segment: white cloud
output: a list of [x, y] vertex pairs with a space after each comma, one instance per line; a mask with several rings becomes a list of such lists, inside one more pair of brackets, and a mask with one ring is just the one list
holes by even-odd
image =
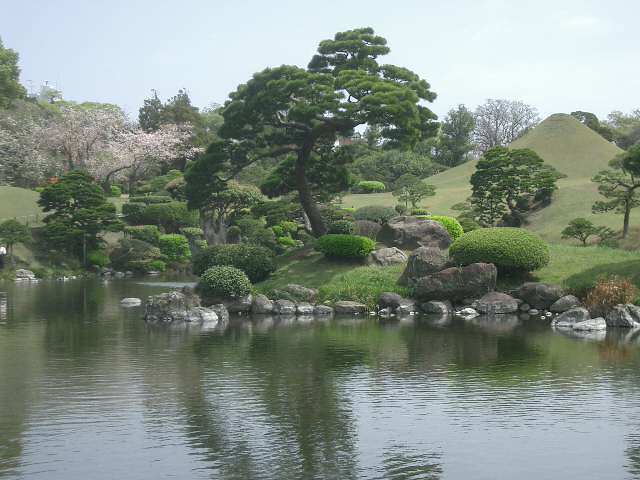
[[581, 15], [579, 16], [574, 16], [567, 19], [564, 23], [565, 26], [570, 29], [587, 30], [592, 30], [600, 26], [601, 22], [600, 19], [594, 16], [586, 15]]

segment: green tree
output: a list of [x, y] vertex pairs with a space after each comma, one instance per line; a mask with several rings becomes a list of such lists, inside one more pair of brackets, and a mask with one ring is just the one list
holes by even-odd
[[406, 174], [410, 174], [422, 178], [428, 177], [435, 174], [444, 169], [441, 165], [435, 163], [431, 157], [424, 152], [420, 151], [411, 151], [395, 149], [389, 150], [377, 149], [356, 158], [350, 168], [354, 175], [364, 180], [370, 180], [379, 181], [392, 188], [395, 184], [397, 180]]
[[152, 90], [153, 96], [144, 100], [143, 105], [139, 110], [138, 121], [141, 128], [146, 132], [150, 132], [157, 131], [161, 126], [163, 122], [163, 114], [164, 106], [162, 102], [159, 98], [156, 90]]
[[13, 263], [13, 248], [15, 244], [28, 242], [31, 238], [31, 233], [28, 227], [14, 219], [9, 219], [0, 224], [0, 243], [6, 245], [10, 259]]
[[532, 149], [509, 149], [505, 147], [494, 147], [486, 152], [483, 157], [479, 160], [474, 173], [471, 177], [472, 195], [470, 201], [474, 208], [478, 213], [480, 221], [488, 225], [494, 225], [500, 222], [512, 226], [521, 226], [524, 213], [529, 210], [531, 201], [537, 198], [546, 202], [557, 188], [556, 181], [560, 176], [557, 171], [543, 161]]
[[[315, 235], [323, 235], [327, 230], [314, 195], [309, 173], [315, 163], [328, 170], [345, 160], [344, 152], [337, 153], [336, 141], [340, 137], [350, 138], [359, 125], [377, 125], [380, 129], [380, 137], [385, 147], [407, 147], [426, 137], [433, 136], [436, 129], [435, 116], [423, 103], [433, 101], [435, 97], [428, 83], [406, 68], [379, 64], [377, 58], [390, 52], [385, 39], [375, 35], [371, 27], [337, 33], [333, 39], [322, 41], [307, 69], [289, 65], [265, 69], [233, 92], [223, 110], [224, 122], [219, 132], [220, 136], [228, 141], [228, 156], [233, 166], [232, 174], [263, 158], [278, 158], [291, 164], [291, 169], [284, 168], [279, 171], [292, 178], [301, 203]], [[334, 185], [324, 185], [325, 191], [336, 190]]]
[[573, 219], [562, 231], [561, 234], [563, 239], [574, 238], [582, 242], [583, 246], [586, 246], [589, 238], [598, 235], [600, 229], [587, 219], [581, 217]]
[[404, 206], [408, 209], [409, 203], [414, 209], [426, 197], [435, 195], [435, 186], [426, 183], [416, 176], [409, 174], [405, 174], [397, 180], [395, 190], [392, 192]]
[[455, 109], [451, 109], [443, 121], [440, 129], [440, 133], [437, 140], [437, 146], [438, 154], [435, 159], [440, 163], [449, 167], [453, 167], [463, 163], [468, 160], [470, 152], [474, 149], [473, 138], [473, 134], [475, 127], [475, 121], [473, 113], [461, 104]]
[[89, 174], [80, 170], [74, 170], [63, 176], [57, 183], [47, 186], [41, 193], [38, 203], [45, 212], [52, 212], [44, 218], [45, 225], [43, 235], [50, 246], [84, 257], [87, 251], [95, 250], [101, 245], [102, 241], [99, 235], [105, 231], [117, 231], [122, 229], [122, 223], [117, 219], [115, 206], [107, 200], [102, 189]]
[[614, 212], [623, 215], [623, 228], [622, 237], [624, 238], [628, 235], [631, 210], [640, 205], [640, 163], [640, 144], [637, 144], [612, 160], [609, 164], [611, 168], [600, 172], [591, 180], [598, 184], [598, 192], [608, 200], [594, 202], [592, 209], [594, 213]]
[[607, 124], [612, 130], [615, 143], [622, 149], [627, 149], [633, 145], [640, 142], [640, 109], [637, 109], [628, 114], [619, 111], [615, 111], [608, 115]]
[[570, 114], [586, 126], [594, 131], [599, 134], [608, 141], [612, 141], [614, 136], [613, 130], [608, 126], [600, 122], [596, 115], [590, 112], [580, 111], [575, 111]]
[[18, 66], [19, 55], [16, 51], [4, 47], [0, 38], [0, 108], [9, 108], [14, 100], [26, 97], [26, 89], [19, 83], [20, 69]]

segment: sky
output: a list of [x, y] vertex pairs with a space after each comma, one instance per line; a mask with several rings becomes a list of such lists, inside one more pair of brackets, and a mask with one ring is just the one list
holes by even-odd
[[438, 96], [430, 108], [441, 117], [460, 103], [473, 109], [488, 98], [518, 99], [537, 107], [542, 117], [558, 112], [590, 111], [602, 118], [615, 109], [627, 112], [640, 107], [640, 0], [579, 1], [575, 0], [442, 0], [349, 1], [232, 0], [20, 0], [2, 5], [0, 20], [0, 36], [6, 46], [19, 51], [23, 84], [32, 89], [47, 81], [55, 85], [69, 100], [106, 102], [120, 105], [134, 118], [143, 100], [155, 89], [162, 99], [174, 95], [179, 88], [186, 88], [194, 104], [203, 107], [213, 103], [223, 103], [230, 92], [264, 67], [285, 64], [306, 66], [320, 41], [346, 29], [368, 26], [387, 39], [392, 52], [381, 61], [407, 67], [426, 79]]

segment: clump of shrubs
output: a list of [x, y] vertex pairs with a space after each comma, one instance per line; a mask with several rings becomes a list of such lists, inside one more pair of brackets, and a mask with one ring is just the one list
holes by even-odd
[[191, 253], [188, 240], [184, 235], [176, 234], [166, 234], [160, 236], [158, 244], [161, 252], [169, 261], [180, 262], [184, 262], [191, 258]]
[[349, 235], [355, 233], [355, 224], [348, 220], [336, 220], [330, 224], [329, 223], [328, 232], [331, 234], [345, 234]]
[[198, 227], [184, 227], [180, 229], [180, 233], [185, 236], [189, 239], [192, 240], [196, 240], [201, 239], [204, 237], [204, 233], [202, 228]]
[[122, 189], [118, 186], [116, 185], [111, 185], [109, 189], [109, 196], [112, 197], [117, 198], [121, 197], [122, 193]]
[[438, 215], [419, 215], [418, 218], [435, 221], [439, 223], [446, 229], [453, 240], [455, 240], [464, 234], [463, 228], [459, 221], [453, 217]]
[[388, 222], [392, 218], [397, 216], [397, 212], [394, 208], [374, 205], [359, 208], [354, 212], [353, 217], [357, 220], [368, 220], [382, 225]]
[[358, 235], [367, 237], [375, 240], [382, 227], [378, 223], [367, 220], [358, 220], [354, 223], [355, 227], [355, 234]]
[[185, 202], [176, 202], [149, 204], [135, 202], [123, 205], [123, 213], [126, 217], [127, 222], [131, 225], [155, 225], [162, 229], [165, 233], [178, 233], [182, 227], [197, 227], [199, 222], [198, 213], [188, 209]]
[[411, 211], [411, 215], [417, 215], [415, 216], [426, 215], [431, 215], [431, 213], [428, 209], [419, 207], [415, 208], [412, 208]]
[[146, 242], [140, 240], [129, 238], [123, 238], [118, 244], [110, 253], [111, 266], [119, 270], [127, 270], [143, 272], [158, 270], [157, 266], [154, 262], [161, 259], [162, 255], [159, 248]]
[[198, 284], [198, 291], [208, 298], [223, 299], [237, 297], [243, 297], [249, 294], [252, 286], [250, 280], [244, 272], [234, 267], [226, 265], [220, 265], [209, 268], [204, 271]]
[[170, 203], [172, 200], [172, 198], [168, 196], [156, 195], [147, 195], [145, 196], [134, 196], [129, 198], [129, 203], [141, 203], [146, 205], [155, 204], [159, 204]]
[[158, 245], [161, 233], [159, 229], [156, 225], [139, 225], [137, 226], [126, 226], [124, 229], [124, 233], [131, 238], [143, 241], [153, 245]]
[[335, 234], [328, 234], [319, 238], [315, 248], [329, 258], [344, 259], [365, 259], [375, 248], [375, 242], [371, 239], [367, 237], [355, 235]]
[[192, 262], [194, 274], [201, 275], [208, 269], [215, 266], [232, 266], [244, 272], [252, 282], [259, 282], [266, 279], [275, 269], [272, 252], [268, 249], [264, 247], [244, 244], [225, 244], [206, 247], [195, 255]]
[[89, 265], [97, 267], [104, 267], [110, 264], [110, 258], [104, 250], [95, 250], [90, 252], [87, 256], [87, 261]]
[[632, 282], [628, 279], [615, 276], [598, 280], [594, 287], [587, 294], [585, 300], [585, 305], [590, 312], [592, 316], [605, 316], [615, 305], [622, 304], [633, 303], [638, 297], [638, 290]]
[[475, 230], [464, 234], [450, 246], [449, 254], [456, 263], [464, 265], [480, 262], [495, 264], [498, 269], [504, 272], [525, 272], [537, 270], [547, 265], [550, 259], [548, 245], [538, 236], [521, 228], [501, 227]]
[[379, 181], [360, 181], [352, 189], [353, 193], [360, 193], [367, 194], [376, 193], [380, 193], [385, 192], [386, 188], [385, 184]]

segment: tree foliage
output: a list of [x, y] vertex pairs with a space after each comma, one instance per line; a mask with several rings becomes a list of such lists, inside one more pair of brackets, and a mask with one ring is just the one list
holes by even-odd
[[573, 219], [561, 232], [563, 239], [573, 238], [580, 241], [585, 246], [587, 245], [588, 241], [591, 237], [599, 237], [600, 240], [607, 240], [614, 234], [608, 227], [598, 226], [594, 225], [591, 221], [581, 217]]
[[17, 99], [26, 97], [26, 89], [19, 83], [20, 70], [18, 63], [19, 56], [17, 52], [4, 46], [0, 38], [0, 108], [6, 109], [12, 106], [12, 102]]
[[405, 174], [397, 180], [393, 194], [407, 209], [409, 205], [415, 208], [426, 197], [435, 195], [435, 186], [426, 183], [416, 176], [409, 174]]
[[621, 148], [626, 150], [635, 144], [640, 143], [640, 109], [637, 109], [628, 114], [619, 111], [615, 111], [608, 115], [606, 125], [612, 129], [613, 133], [613, 138], [616, 144]]
[[596, 115], [590, 112], [580, 111], [575, 111], [570, 114], [586, 126], [592, 130], [599, 134], [608, 141], [612, 141], [614, 136], [614, 132], [609, 126], [605, 124], [600, 122]]
[[14, 219], [10, 219], [0, 223], [0, 244], [6, 244], [9, 255], [13, 256], [13, 246], [18, 243], [25, 243], [31, 239], [31, 231], [27, 226]]
[[436, 141], [436, 154], [435, 158], [437, 162], [448, 167], [454, 167], [463, 163], [468, 160], [470, 152], [474, 149], [473, 136], [476, 124], [474, 114], [461, 104], [455, 109], [450, 110], [441, 125], [439, 134]]

